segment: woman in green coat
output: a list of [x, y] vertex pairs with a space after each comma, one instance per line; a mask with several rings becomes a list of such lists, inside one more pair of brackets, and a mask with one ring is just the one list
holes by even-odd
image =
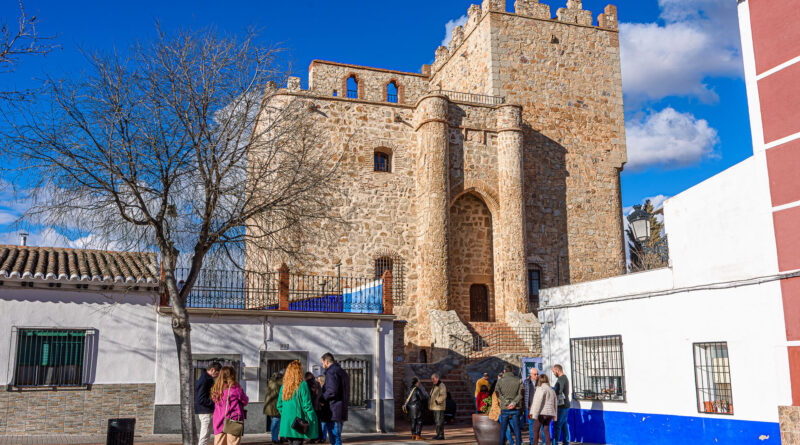
[[[284, 375], [283, 382], [277, 404], [277, 408], [280, 413], [280, 437], [288, 439], [291, 445], [301, 445], [307, 439], [316, 439], [319, 435], [319, 422], [313, 407], [309, 388], [304, 380], [302, 366], [298, 360], [289, 364]], [[297, 418], [309, 424], [305, 432], [297, 430], [292, 426]]]

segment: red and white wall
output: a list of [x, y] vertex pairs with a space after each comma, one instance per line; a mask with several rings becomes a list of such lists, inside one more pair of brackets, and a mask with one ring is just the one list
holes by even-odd
[[[753, 142], [755, 156], [765, 156], [769, 183], [778, 267], [778, 271], [785, 273], [800, 269], [800, 10], [797, 0], [739, 0], [739, 18]], [[787, 347], [791, 378], [792, 406], [800, 406], [800, 277], [781, 280], [781, 287]]]

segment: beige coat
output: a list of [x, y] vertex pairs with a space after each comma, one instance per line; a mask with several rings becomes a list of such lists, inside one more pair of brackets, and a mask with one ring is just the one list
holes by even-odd
[[539, 386], [536, 389], [533, 400], [529, 408], [530, 418], [535, 420], [541, 415], [554, 417], [554, 421], [557, 420], [557, 399], [555, 391], [548, 384], [544, 383]]
[[447, 390], [445, 384], [440, 381], [439, 385], [434, 385], [430, 393], [429, 404], [429, 410], [434, 411], [445, 411]]

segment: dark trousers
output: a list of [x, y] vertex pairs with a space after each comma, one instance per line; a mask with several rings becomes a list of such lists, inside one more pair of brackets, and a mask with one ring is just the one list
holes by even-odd
[[421, 415], [419, 417], [413, 418], [413, 416], [410, 420], [411, 426], [411, 434], [419, 436], [421, 434], [423, 423]]
[[510, 427], [513, 434], [516, 445], [521, 445], [522, 441], [520, 424], [521, 416], [520, 410], [516, 409], [502, 409], [499, 420], [501, 425], [500, 444], [503, 445], [506, 443], [506, 430]]
[[436, 427], [436, 437], [444, 437], [444, 410], [432, 410]]
[[553, 416], [545, 416], [541, 415], [534, 421], [533, 428], [533, 435], [531, 439], [531, 444], [538, 444], [540, 436], [540, 431], [543, 431], [546, 445], [552, 445], [553, 443], [550, 433], [550, 425], [553, 419]]

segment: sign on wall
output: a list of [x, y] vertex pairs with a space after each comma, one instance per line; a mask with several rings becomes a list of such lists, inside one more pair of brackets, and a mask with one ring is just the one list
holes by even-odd
[[522, 369], [522, 379], [528, 376], [531, 369], [535, 367], [541, 374], [543, 371], [543, 357], [521, 357]]

